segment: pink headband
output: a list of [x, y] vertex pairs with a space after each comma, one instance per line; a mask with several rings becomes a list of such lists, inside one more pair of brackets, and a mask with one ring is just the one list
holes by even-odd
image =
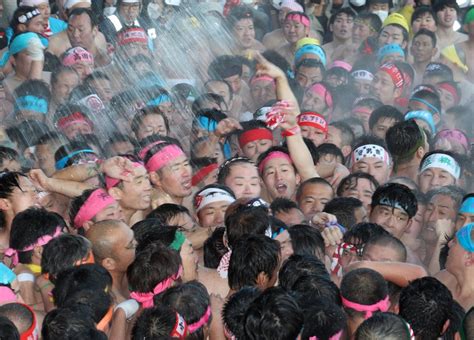
[[[105, 180], [106, 188], [109, 189], [116, 186], [117, 185], [121, 182], [121, 180], [107, 176], [105, 176]], [[133, 162], [132, 165], [134, 168], [138, 168], [143, 166], [144, 165], [138, 162]], [[125, 171], [121, 174], [124, 175], [126, 175], [132, 173], [129, 171]]]
[[110, 205], [117, 201], [112, 197], [103, 189], [99, 188], [94, 191], [84, 203], [79, 210], [74, 220], [74, 224], [77, 229], [83, 226], [83, 224], [89, 221], [101, 211]]
[[455, 102], [455, 105], [458, 105], [460, 101], [461, 98], [460, 97], [457, 88], [449, 83], [440, 83], [436, 86], [439, 88], [447, 91], [452, 95]]
[[62, 64], [65, 66], [72, 66], [77, 64], [80, 62], [84, 62], [88, 64], [93, 65], [94, 64], [94, 60], [93, 56], [90, 52], [85, 49], [81, 47], [75, 47], [66, 52], [62, 60]]
[[306, 27], [310, 27], [310, 20], [305, 16], [299, 13], [291, 13], [286, 16], [285, 21], [291, 20], [289, 21], [295, 21], [300, 23]]
[[[343, 331], [341, 329], [339, 332], [330, 337], [329, 336], [329, 340], [339, 340], [341, 338], [342, 334]], [[318, 337], [314, 336], [310, 337], [309, 336], [309, 340], [318, 340]]]
[[439, 132], [438, 133], [435, 139], [446, 138], [444, 139], [453, 140], [459, 142], [464, 148], [466, 151], [469, 150], [469, 141], [465, 134], [461, 131], [457, 129], [446, 129]]
[[365, 319], [367, 319], [371, 317], [373, 313], [373, 312], [378, 311], [384, 312], [388, 311], [388, 310], [390, 306], [389, 296], [387, 295], [384, 299], [374, 304], [370, 305], [365, 305], [352, 302], [348, 300], [341, 296], [341, 298], [343, 306], [347, 307], [359, 312], [365, 312]]
[[324, 99], [326, 104], [331, 110], [333, 106], [333, 101], [332, 96], [325, 86], [320, 83], [315, 83], [317, 84], [312, 85], [309, 90], [316, 94], [320, 96]]
[[172, 161], [180, 157], [185, 155], [183, 151], [179, 146], [172, 144], [165, 147], [156, 153], [150, 158], [146, 164], [146, 168], [148, 172], [155, 172], [162, 168]]
[[18, 263], [18, 253], [31, 251], [32, 250], [36, 247], [43, 246], [50, 242], [53, 239], [57, 237], [61, 234], [62, 230], [59, 226], [55, 229], [55, 232], [51, 235], [45, 235], [41, 237], [34, 243], [20, 250], [16, 250], [12, 248], [8, 248], [5, 252], [5, 256], [10, 257], [12, 257], [12, 262], [15, 267]]
[[292, 164], [292, 161], [290, 157], [286, 153], [279, 151], [272, 151], [274, 152], [270, 152], [260, 163], [259, 168], [260, 173], [263, 173], [264, 167], [267, 162], [273, 159], [278, 158], [283, 158], [289, 161], [290, 164]]
[[13, 290], [6, 286], [0, 286], [0, 303], [3, 304], [17, 301], [17, 297]]
[[138, 156], [142, 161], [145, 157], [147, 152], [153, 147], [159, 144], [161, 144], [165, 142], [163, 141], [157, 141], [152, 143], [148, 145], [147, 145], [142, 149], [138, 152]]
[[273, 86], [275, 86], [275, 80], [271, 77], [263, 75], [262, 76], [254, 77], [251, 79], [250, 83], [252, 86], [255, 82], [260, 81], [265, 81], [273, 83]]
[[172, 284], [180, 278], [183, 272], [183, 268], [180, 264], [178, 271], [176, 273], [160, 282], [155, 286], [152, 292], [143, 293], [139, 292], [131, 292], [130, 297], [141, 303], [144, 308], [150, 308], [154, 306], [153, 297], [171, 287]]
[[205, 313], [204, 314], [198, 321], [192, 324], [188, 325], [188, 329], [190, 333], [194, 333], [208, 322], [211, 315], [211, 308], [212, 307], [208, 306]]
[[349, 72], [351, 72], [352, 68], [352, 66], [348, 63], [341, 60], [337, 60], [333, 62], [329, 68], [331, 68], [338, 67], [343, 69]]

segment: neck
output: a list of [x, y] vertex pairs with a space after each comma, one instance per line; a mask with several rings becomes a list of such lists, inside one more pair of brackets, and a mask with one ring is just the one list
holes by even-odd
[[397, 165], [397, 170], [393, 172], [395, 176], [400, 176], [407, 177], [415, 181], [416, 183], [417, 179], [419, 163], [415, 161], [417, 160], [413, 160], [407, 163]]
[[445, 26], [440, 26], [440, 24], [437, 28], [437, 29], [436, 33], [439, 38], [447, 38], [453, 36], [455, 32], [452, 26], [447, 27]]
[[121, 206], [123, 214], [125, 221], [125, 222], [128, 226], [132, 217], [137, 211], [138, 210], [132, 209], [131, 209]]
[[334, 37], [333, 42], [335, 46], [338, 46], [350, 43], [352, 39], [350, 38], [346, 39], [342, 39], [340, 38]]
[[129, 298], [128, 280], [124, 272], [121, 272], [109, 271], [112, 277], [112, 290], [115, 294], [117, 300], [122, 298], [125, 300]]
[[430, 60], [426, 61], [418, 62], [415, 61], [413, 64], [414, 70], [415, 68], [416, 73], [421, 74], [423, 74], [425, 70], [427, 65], [432, 61]]
[[453, 274], [457, 278], [456, 294], [458, 297], [458, 301], [461, 298], [468, 300], [474, 299], [474, 280], [472, 280], [473, 271], [466, 268], [458, 273]]

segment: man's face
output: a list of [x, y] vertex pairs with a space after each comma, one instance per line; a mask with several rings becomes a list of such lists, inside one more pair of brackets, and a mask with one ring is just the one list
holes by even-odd
[[299, 176], [296, 174], [292, 164], [287, 159], [278, 157], [267, 161], [264, 166], [262, 175], [263, 181], [271, 198], [274, 199], [278, 197], [284, 197], [290, 199], [293, 197], [296, 191], [296, 187], [300, 180]]
[[50, 3], [46, 0], [45, 1], [41, 3], [36, 6], [42, 15], [45, 22], [46, 23], [50, 17], [51, 11], [49, 4]]
[[318, 113], [324, 115], [327, 109], [327, 107], [325, 99], [321, 95], [317, 94], [312, 91], [308, 89], [305, 93], [303, 98], [302, 105], [302, 106], [305, 110], [317, 112]]
[[229, 108], [231, 105], [230, 100], [231, 102], [231, 94], [228, 85], [223, 82], [219, 81], [211, 81], [206, 84], [206, 88], [209, 93], [211, 93], [219, 95], [224, 99], [224, 101]]
[[20, 188], [16, 187], [13, 190], [8, 199], [10, 201], [12, 210], [15, 215], [29, 208], [36, 206], [38, 203], [38, 198], [37, 191], [29, 179], [19, 175], [19, 182]]
[[378, 11], [389, 11], [389, 4], [387, 3], [371, 3], [369, 7], [368, 12], [371, 13]]
[[72, 140], [76, 138], [77, 136], [91, 134], [93, 131], [91, 127], [87, 122], [81, 121], [71, 123], [64, 128], [63, 127], [62, 132], [68, 139]]
[[379, 45], [379, 48], [389, 44], [398, 44], [404, 49], [407, 43], [408, 42], [404, 41], [403, 30], [401, 27], [398, 27], [393, 25], [389, 25], [384, 27], [379, 35], [378, 41]]
[[433, 45], [432, 41], [430, 37], [424, 34], [421, 34], [414, 38], [411, 48], [411, 52], [413, 56], [415, 61], [420, 63], [425, 62], [430, 62], [436, 51]]
[[192, 170], [187, 157], [183, 155], [170, 162], [170, 163], [159, 171], [160, 183], [161, 189], [167, 193], [174, 197], [180, 198], [184, 198], [190, 195], [192, 191], [192, 186], [191, 182]]
[[97, 27], [93, 27], [89, 16], [85, 13], [80, 15], [75, 15], [69, 18], [67, 33], [72, 47], [76, 47], [80, 46], [90, 51], [94, 44], [95, 35], [97, 34]]
[[342, 140], [342, 131], [337, 128], [333, 126], [329, 125], [328, 130], [328, 135], [326, 141], [326, 143], [330, 143], [336, 145], [340, 150], [344, 146]]
[[58, 77], [56, 83], [52, 87], [52, 98], [59, 104], [63, 104], [67, 102], [70, 94], [75, 87], [80, 84], [80, 79], [77, 73], [73, 72], [62, 72]]
[[261, 186], [260, 179], [257, 168], [252, 164], [237, 164], [232, 166], [228, 175], [225, 180], [225, 185], [231, 188], [235, 195], [237, 199], [242, 198], [253, 198], [260, 197], [261, 191]]
[[452, 93], [442, 88], [437, 88], [440, 99], [441, 105], [443, 112], [445, 112], [449, 109], [456, 105], [455, 99], [452, 94]]
[[52, 175], [56, 171], [55, 167], [55, 163], [54, 154], [56, 150], [56, 145], [53, 149], [53, 144], [40, 144], [35, 146], [35, 157], [38, 163], [38, 167], [43, 170], [48, 177]]
[[313, 84], [317, 82], [321, 82], [323, 80], [323, 76], [320, 68], [318, 67], [310, 67], [300, 66], [296, 74], [296, 80], [300, 86], [304, 89], [306, 89]]
[[332, 187], [326, 184], [321, 184], [306, 184], [303, 189], [298, 203], [306, 218], [309, 219], [315, 214], [319, 212], [322, 212], [326, 204], [334, 197], [334, 193]]
[[372, 175], [376, 179], [379, 184], [384, 184], [388, 179], [390, 174], [391, 168], [387, 163], [377, 158], [371, 157], [366, 157], [355, 163], [352, 167], [352, 172], [358, 171], [367, 173]]
[[310, 126], [301, 126], [301, 132], [302, 136], [309, 139], [313, 142], [315, 146], [318, 146], [324, 142], [326, 138], [326, 133], [320, 129]]
[[456, 184], [456, 179], [448, 172], [440, 168], [428, 168], [419, 175], [419, 183], [420, 189], [424, 194], [430, 190], [449, 185], [453, 185]]
[[241, 89], [241, 76], [237, 74], [232, 76], [231, 76], [224, 79], [226, 81], [230, 84], [231, 87], [234, 94], [239, 94]]
[[237, 21], [235, 25], [233, 30], [237, 41], [242, 48], [246, 49], [251, 48], [255, 38], [254, 24], [252, 19], [242, 19]]
[[365, 246], [363, 251], [362, 260], [368, 261], [387, 262], [403, 262], [404, 259], [402, 259], [396, 250], [392, 247], [373, 244], [370, 244]]
[[330, 27], [332, 31], [335, 38], [342, 40], [348, 40], [352, 38], [352, 34], [354, 22], [353, 17], [349, 16], [344, 13], [338, 14], [334, 22]]
[[283, 32], [285, 37], [290, 44], [296, 44], [297, 41], [307, 36], [309, 29], [301, 23], [297, 21], [289, 20], [287, 20], [284, 25], [283, 28]]
[[274, 83], [266, 80], [257, 80], [251, 84], [250, 89], [254, 100], [257, 107], [261, 107], [271, 100], [276, 99], [276, 94], [275, 87]]
[[106, 220], [123, 220], [123, 217], [121, 208], [118, 202], [114, 202], [106, 207], [95, 215], [94, 220], [95, 223]]
[[457, 19], [457, 13], [455, 9], [450, 7], [445, 6], [444, 8], [436, 13], [438, 20], [438, 24], [443, 27], [450, 28], [454, 25], [454, 23]]
[[150, 208], [151, 199], [151, 195], [152, 187], [146, 169], [142, 166], [135, 168], [134, 175], [132, 181], [128, 182], [122, 181], [121, 184], [122, 196], [120, 200], [120, 204], [122, 208], [126, 209], [135, 210], [144, 210]]
[[424, 14], [417, 18], [412, 24], [412, 30], [415, 35], [420, 29], [426, 29], [430, 31], [435, 32], [436, 30], [436, 23], [433, 17], [430, 13], [424, 13]]
[[250, 142], [246, 144], [242, 147], [242, 152], [244, 155], [250, 159], [255, 162], [262, 153], [266, 151], [273, 146], [273, 141], [268, 139], [260, 139], [262, 140], [258, 140]]
[[365, 96], [370, 94], [372, 81], [371, 80], [361, 79], [354, 79], [353, 81], [353, 85], [356, 92], [359, 96]]
[[119, 59], [129, 59], [139, 55], [143, 55], [152, 58], [151, 53], [147, 44], [142, 42], [133, 42], [119, 47], [117, 51], [117, 52]]
[[371, 85], [372, 94], [384, 104], [387, 105], [392, 105], [395, 99], [399, 97], [401, 93], [397, 90], [392, 79], [389, 74], [383, 71], [378, 71], [375, 76], [373, 81]]
[[372, 199], [372, 196], [376, 188], [375, 187], [372, 182], [367, 179], [364, 178], [354, 179], [347, 188], [345, 188], [340, 197], [351, 197], [359, 199], [363, 203], [365, 208], [368, 209]]
[[370, 222], [379, 224], [388, 232], [399, 239], [400, 239], [409, 226], [410, 220], [408, 214], [404, 211], [400, 209], [389, 206], [382, 205], [378, 205], [373, 207], [370, 214]]
[[285, 230], [275, 237], [275, 241], [276, 239], [278, 241], [280, 245], [281, 261], [285, 261], [287, 259], [292, 255], [293, 255], [293, 249], [291, 239], [289, 232]]
[[87, 62], [78, 62], [73, 65], [72, 66], [72, 67], [79, 75], [82, 81], [89, 75], [93, 72], [94, 65]]
[[474, 223], [474, 213], [469, 213], [465, 212], [463, 213], [459, 213], [457, 214], [456, 225], [456, 231], [460, 229], [464, 226], [470, 223]]
[[30, 32], [34, 32], [39, 34], [43, 34], [45, 30], [45, 20], [43, 16], [42, 15], [38, 15], [29, 21], [26, 25], [27, 30], [26, 31]]
[[165, 123], [162, 115], [156, 114], [148, 114], [142, 118], [142, 123], [141, 123], [137, 132], [137, 140], [141, 140], [145, 138], [154, 134], [158, 134], [162, 136], [166, 136], [168, 135]]
[[96, 92], [97, 94], [104, 103], [109, 103], [114, 94], [114, 92], [110, 81], [106, 79], [94, 79], [90, 84]]
[[[463, 271], [465, 265], [466, 259], [466, 250], [460, 245], [458, 240], [456, 236], [448, 243], [449, 250], [446, 262], [446, 267], [447, 271], [453, 274], [457, 274], [459, 271]], [[472, 253], [469, 254], [472, 256]]]
[[138, 18], [140, 11], [140, 3], [138, 0], [137, 2], [131, 3], [126, 3], [122, 2], [118, 9], [120, 17], [124, 20], [127, 25], [132, 25], [137, 18]]
[[359, 44], [366, 40], [370, 35], [371, 37], [372, 33], [369, 24], [365, 22], [360, 20], [356, 20], [354, 23], [353, 27], [352, 38], [354, 42]]
[[436, 241], [437, 237], [435, 227], [436, 221], [443, 219], [448, 219], [454, 222], [456, 218], [455, 203], [452, 198], [446, 195], [435, 195], [428, 204], [425, 211], [424, 216], [425, 225], [421, 232], [422, 238], [427, 242], [432, 243]]
[[228, 201], [217, 201], [219, 202], [214, 202], [207, 205], [198, 212], [197, 214], [199, 221], [200, 226], [204, 228], [213, 228], [225, 225], [224, 224], [225, 213], [227, 209], [230, 204]]
[[124, 223], [120, 223], [121, 226], [115, 230], [112, 240], [111, 254], [116, 263], [116, 272], [125, 272], [130, 264], [134, 261], [135, 257], [135, 251], [137, 243], [134, 237], [133, 231]]
[[198, 279], [198, 265], [199, 259], [197, 255], [194, 251], [194, 249], [192, 244], [187, 238], [182, 245], [179, 253], [182, 261], [183, 269], [183, 276], [182, 278], [184, 282], [187, 282]]
[[371, 132], [376, 136], [384, 140], [388, 129], [394, 125], [395, 125], [396, 121], [394, 118], [385, 117], [381, 117], [375, 124], [372, 128]]

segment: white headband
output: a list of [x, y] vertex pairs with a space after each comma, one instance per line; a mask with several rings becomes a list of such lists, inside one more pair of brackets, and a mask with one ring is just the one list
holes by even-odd
[[204, 190], [197, 195], [194, 200], [194, 204], [196, 213], [208, 205], [212, 203], [223, 201], [232, 203], [236, 200], [230, 193], [224, 190], [217, 188], [209, 188]]
[[91, 5], [91, 0], [67, 0], [63, 5], [65, 9], [70, 9], [74, 6], [80, 3], [87, 3]]
[[390, 157], [387, 151], [381, 146], [373, 144], [367, 144], [359, 147], [354, 150], [352, 154], [352, 164], [357, 162], [366, 157], [371, 158], [375, 158], [379, 159], [383, 161], [388, 165], [390, 165]]
[[27, 6], [36, 7], [41, 4], [43, 3], [47, 3], [49, 6], [49, 1], [47, 0], [23, 0], [20, 2], [20, 6]]
[[455, 179], [459, 179], [461, 172], [460, 167], [458, 163], [454, 158], [450, 156], [445, 154], [436, 153], [427, 157], [422, 164], [420, 172], [421, 173], [428, 169], [433, 168], [439, 168], [446, 171], [452, 175]]
[[366, 70], [357, 70], [353, 72], [351, 74], [354, 79], [361, 80], [366, 80], [371, 81], [374, 79], [374, 75], [370, 72]]

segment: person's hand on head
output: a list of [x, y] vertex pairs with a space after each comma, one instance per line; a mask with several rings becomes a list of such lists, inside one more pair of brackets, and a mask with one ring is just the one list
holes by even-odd
[[106, 159], [101, 165], [101, 172], [110, 177], [124, 181], [128, 182], [132, 180], [135, 169], [132, 162], [128, 159], [120, 156], [116, 156]]
[[37, 189], [41, 191], [50, 191], [50, 181], [51, 179], [40, 169], [33, 169], [29, 171], [28, 176], [31, 181], [36, 188]]

